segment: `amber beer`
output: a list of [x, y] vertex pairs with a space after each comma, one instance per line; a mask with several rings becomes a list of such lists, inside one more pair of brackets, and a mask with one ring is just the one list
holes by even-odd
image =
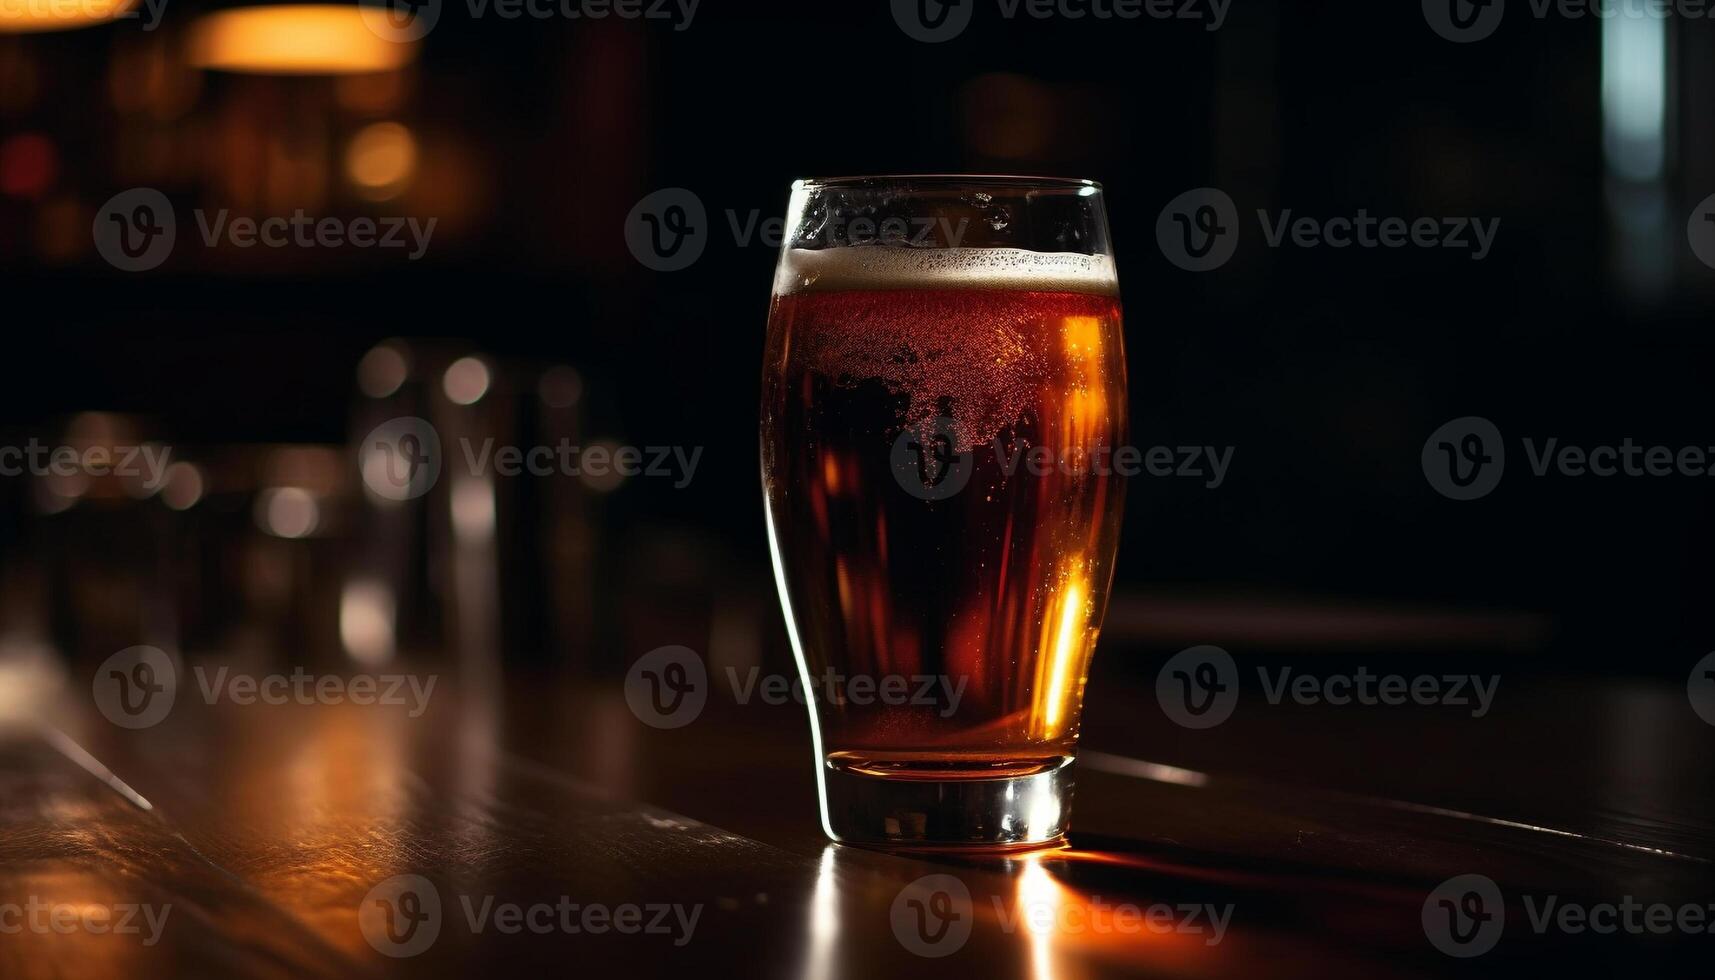
[[[947, 787], [1024, 780], [1015, 789], [1067, 793], [1087, 670], [1107, 601], [1124, 497], [1124, 479], [1108, 463], [1126, 436], [1126, 389], [1120, 307], [1113, 264], [1107, 256], [997, 248], [916, 249], [879, 246], [786, 250], [779, 266], [768, 329], [762, 427], [763, 477], [779, 584], [808, 688], [822, 765], [824, 826], [836, 838], [938, 843], [1004, 843], [1058, 836], [1067, 800], [1046, 801], [1034, 828], [1010, 827], [1026, 817], [999, 811], [974, 826], [935, 812], [936, 802], [875, 800], [847, 784], [864, 779], [923, 784], [943, 803]], [[891, 698], [873, 695], [893, 678]], [[976, 793], [964, 808], [986, 806]]]

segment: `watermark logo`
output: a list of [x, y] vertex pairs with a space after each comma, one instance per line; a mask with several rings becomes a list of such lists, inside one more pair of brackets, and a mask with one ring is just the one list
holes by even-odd
[[1111, 903], [1098, 894], [1070, 902], [1046, 901], [1020, 901], [1010, 907], [1000, 895], [990, 897], [1002, 932], [1013, 933], [1021, 928], [1036, 935], [1068, 935], [1085, 934], [1134, 936], [1143, 934], [1201, 936], [1205, 946], [1215, 947], [1223, 940], [1234, 911], [1233, 905], [1155, 903], [1145, 906], [1127, 902]]
[[[472, 21], [491, 17], [503, 20], [598, 20], [612, 18], [627, 20], [671, 20], [675, 32], [689, 30], [701, 0], [466, 0], [465, 7]], [[360, 0], [359, 6], [364, 22], [371, 32], [385, 40], [398, 43], [413, 42], [425, 37], [439, 21], [442, 0]]]
[[[1616, 443], [1578, 444], [1553, 436], [1538, 439], [1526, 436], [1521, 442], [1530, 475], [1540, 478], [1554, 475], [1565, 478], [1708, 477], [1715, 474], [1715, 446], [1688, 446], [1648, 445], [1627, 437]], [[1497, 427], [1486, 419], [1472, 416], [1452, 420], [1433, 432], [1422, 447], [1421, 463], [1431, 487], [1453, 500], [1471, 500], [1487, 495], [1499, 484], [1506, 459], [1505, 446]]]
[[928, 426], [906, 427], [894, 441], [891, 456], [893, 474], [898, 485], [910, 495], [926, 501], [944, 500], [960, 492], [968, 484], [973, 468], [972, 451], [954, 452], [957, 441], [956, 423], [951, 418], [941, 417]]
[[406, 874], [392, 877], [378, 884], [364, 896], [358, 911], [359, 927], [365, 939], [376, 951], [393, 958], [412, 957], [428, 950], [438, 938], [442, 923], [442, 908], [439, 892], [431, 882], [418, 875]]
[[359, 928], [368, 943], [379, 953], [395, 959], [414, 957], [431, 949], [447, 923], [459, 924], [475, 937], [492, 932], [501, 935], [585, 935], [616, 934], [671, 937], [672, 944], [681, 948], [691, 941], [704, 906], [660, 903], [592, 903], [576, 901], [568, 895], [529, 904], [499, 900], [496, 895], [456, 895], [459, 916], [445, 919], [442, 898], [432, 882], [416, 874], [404, 874], [383, 881], [367, 892], [358, 909]]
[[27, 474], [37, 477], [112, 476], [136, 480], [140, 488], [152, 493], [164, 485], [173, 450], [169, 447], [157, 445], [93, 445], [80, 448], [64, 445], [51, 447], [32, 436], [23, 446], [0, 446], [0, 477], [18, 477]]
[[[1696, 21], [1709, 19], [1712, 10], [1707, 0], [1529, 0], [1525, 8], [1513, 7], [1537, 22], [1555, 18], [1576, 21], [1591, 18], [1606, 21], [1615, 19], [1638, 20], [1663, 20], [1674, 18]], [[1433, 31], [1444, 39], [1457, 43], [1468, 43], [1482, 40], [1494, 35], [1505, 13], [1505, 0], [1423, 0], [1424, 18]]]
[[1693, 709], [1702, 720], [1711, 725], [1715, 725], [1715, 651], [1700, 659], [1692, 670], [1687, 683], [1687, 693]]
[[[1019, 18], [1110, 21], [1175, 20], [1201, 23], [1208, 32], [1219, 30], [1224, 24], [1231, 0], [996, 0], [996, 13], [1001, 19], [1012, 20]], [[907, 36], [924, 43], [940, 43], [958, 37], [971, 22], [977, 0], [891, 0], [894, 20]]]
[[[1665, 20], [1673, 18], [1695, 21], [1710, 19], [1711, 15], [1709, 0], [1529, 0], [1525, 8], [1513, 7], [1538, 22], [1554, 18], [1576, 21], [1592, 18], [1605, 21], [1617, 19], [1634, 20]], [[1457, 43], [1468, 43], [1483, 40], [1494, 34], [1504, 16], [1506, 0], [1423, 0], [1424, 17], [1433, 31], [1445, 39]]]
[[97, 253], [115, 268], [129, 272], [147, 271], [160, 266], [172, 252], [176, 238], [176, 217], [170, 202], [162, 192], [153, 188], [141, 187], [120, 192], [106, 201], [97, 211], [91, 230]]
[[[1033, 900], [1025, 896], [989, 895], [994, 921], [1003, 933], [1066, 936], [1084, 934], [1127, 936], [1152, 935], [1200, 936], [1207, 947], [1221, 943], [1233, 918], [1234, 906], [1191, 903], [1172, 904], [1161, 902], [1141, 906], [1130, 902], [1113, 903], [1098, 895], [1081, 896], [1077, 901]], [[890, 908], [890, 924], [901, 946], [920, 957], [935, 958], [950, 956], [965, 945], [972, 931], [975, 906], [966, 884], [955, 875], [937, 874], [916, 879], [900, 890]]]
[[1232, 715], [1238, 699], [1239, 677], [1237, 664], [1227, 651], [1214, 645], [1200, 645], [1181, 651], [1168, 660], [1159, 673], [1156, 685], [1157, 698], [1165, 714], [1176, 723], [1188, 729], [1207, 729], [1222, 724]]
[[1444, 496], [1456, 500], [1471, 500], [1483, 497], [1493, 491], [1500, 481], [1505, 467], [1504, 444], [1497, 427], [1487, 419], [1474, 416], [1452, 419], [1434, 431], [1425, 442], [1421, 452], [1422, 469], [1431, 487]]
[[[1621, 933], [1636, 936], [1682, 934], [1706, 935], [1715, 931], [1715, 903], [1687, 903], [1647, 902], [1627, 893], [1617, 901], [1587, 902], [1566, 900], [1555, 894], [1525, 894], [1521, 896], [1527, 929], [1539, 936], [1555, 933], [1567, 935], [1610, 935]], [[1471, 958], [1491, 951], [1501, 939], [1507, 919], [1504, 897], [1495, 882], [1481, 874], [1465, 874], [1448, 879], [1430, 893], [1423, 904], [1422, 919], [1426, 937], [1440, 951], [1455, 958]]]
[[440, 474], [442, 454], [438, 431], [427, 421], [419, 417], [407, 416], [392, 419], [378, 426], [368, 434], [358, 448], [359, 471], [366, 487], [382, 499], [402, 501], [422, 496], [434, 486]]
[[1707, 266], [1715, 269], [1715, 193], [1705, 198], [1693, 209], [1687, 225], [1687, 235], [1690, 246], [1697, 259]]
[[[1010, 480], [1022, 474], [1032, 478], [1060, 477], [1070, 480], [1092, 478], [1152, 476], [1200, 479], [1206, 489], [1217, 489], [1224, 483], [1236, 448], [1232, 446], [1110, 446], [1102, 444], [1083, 444], [1063, 449], [1002, 435], [983, 445], [990, 452], [1001, 477]], [[956, 450], [959, 441], [955, 420], [941, 417], [924, 426], [906, 426], [892, 444], [889, 466], [897, 484], [910, 495], [929, 502], [947, 499], [966, 489], [975, 470], [974, 449]]]
[[229, 209], [221, 208], [211, 214], [201, 208], [192, 211], [203, 246], [213, 248], [223, 243], [236, 248], [315, 248], [406, 249], [406, 261], [416, 261], [425, 254], [439, 219], [431, 216], [424, 222], [414, 216], [356, 217], [349, 219], [330, 217], [315, 218], [299, 207], [289, 216], [275, 215], [258, 218], [246, 215], [234, 216]]
[[[225, 207], [212, 213], [200, 208], [192, 211], [202, 244], [210, 249], [223, 244], [235, 248], [320, 248], [407, 249], [406, 260], [415, 261], [425, 253], [439, 219], [431, 217], [424, 222], [413, 216], [334, 218], [309, 216], [301, 207], [288, 216], [235, 216]], [[174, 250], [177, 229], [176, 214], [165, 194], [147, 187], [120, 192], [98, 209], [91, 231], [98, 255], [119, 270], [131, 272], [146, 271], [160, 266]]]
[[613, 446], [602, 444], [581, 446], [563, 438], [554, 446], [542, 445], [532, 447], [498, 446], [493, 438], [487, 438], [479, 445], [463, 438], [459, 442], [467, 469], [472, 475], [490, 473], [509, 478], [526, 475], [538, 477], [564, 476], [600, 479], [614, 475], [673, 478], [674, 489], [683, 489], [691, 484], [704, 447], [660, 446]]
[[160, 940], [172, 909], [171, 904], [159, 905], [129, 903], [105, 904], [82, 902], [50, 902], [32, 894], [22, 903], [0, 902], [0, 935], [16, 935], [26, 932], [39, 935], [69, 935], [80, 933], [101, 935], [141, 936], [143, 947], [154, 947]]
[[[934, 708], [940, 718], [950, 718], [956, 713], [969, 680], [968, 676], [955, 677], [940, 674], [884, 675], [856, 674], [848, 675], [827, 667], [810, 685], [810, 694], [821, 704], [840, 706], [851, 704]], [[801, 677], [776, 674], [763, 675], [755, 666], [741, 679], [737, 668], [729, 667], [725, 671], [734, 702], [742, 706], [754, 699], [766, 704], [777, 705], [793, 702], [802, 705], [808, 700]]]
[[662, 272], [678, 271], [689, 267], [702, 255], [710, 234], [707, 211], [699, 197], [687, 188], [674, 187], [655, 191], [639, 201], [628, 214], [624, 228], [626, 244], [636, 260], [647, 268]]
[[[1363, 207], [1350, 216], [1320, 217], [1294, 214], [1293, 209], [1254, 211], [1262, 240], [1267, 248], [1333, 249], [1436, 248], [1469, 252], [1472, 261], [1481, 261], [1489, 255], [1499, 232], [1500, 218], [1375, 216]], [[1167, 203], [1157, 218], [1156, 231], [1159, 248], [1170, 263], [1186, 271], [1205, 272], [1222, 267], [1234, 256], [1241, 233], [1239, 211], [1230, 196], [1218, 188], [1204, 187], [1184, 192]]]
[[1478, 874], [1465, 874], [1448, 879], [1435, 888], [1424, 901], [1421, 915], [1424, 931], [1431, 944], [1447, 955], [1458, 958], [1471, 958], [1491, 951], [1499, 941], [1505, 925], [1505, 904], [1499, 888], [1493, 880]]
[[[877, 705], [933, 709], [940, 718], [948, 718], [957, 713], [970, 678], [940, 674], [847, 674], [829, 667], [807, 681], [801, 674], [764, 673], [758, 666], [743, 672], [730, 665], [724, 671], [727, 692], [739, 707], [756, 702], [767, 705], [806, 704], [812, 698], [818, 703], [836, 707]], [[628, 702], [637, 718], [654, 727], [676, 728], [691, 724], [705, 708], [713, 686], [709, 683], [707, 666], [694, 650], [679, 645], [656, 649], [638, 660], [628, 674], [625, 689]]]
[[972, 18], [976, 0], [892, 0], [891, 8], [894, 19], [900, 28], [912, 39], [925, 43], [941, 43], [958, 37], [968, 26]]
[[1235, 202], [1223, 191], [1209, 186], [1186, 191], [1168, 202], [1156, 220], [1156, 234], [1162, 253], [1174, 265], [1187, 271], [1202, 272], [1218, 268], [1231, 259], [1238, 244], [1239, 220]]
[[699, 196], [686, 188], [666, 188], [644, 196], [629, 213], [623, 230], [628, 248], [640, 264], [655, 271], [672, 272], [687, 268], [698, 260], [715, 234], [717, 225], [724, 225], [735, 247], [806, 248], [881, 244], [902, 247], [960, 247], [969, 231], [970, 217], [894, 215], [877, 219], [869, 209], [846, 210], [822, 203], [788, 233], [787, 219], [781, 215], [766, 215], [759, 209], [722, 209], [723, 221], [711, 223], [709, 210]]
[[691, 724], [704, 711], [709, 695], [709, 684], [706, 668], [700, 656], [688, 647], [674, 645], [657, 648], [640, 657], [628, 671], [624, 686], [626, 702], [634, 715], [645, 724], [662, 729], [676, 729]]
[[92, 688], [94, 701], [101, 714], [116, 726], [133, 730], [153, 727], [165, 719], [172, 710], [177, 694], [177, 670], [172, 659], [163, 651], [152, 646], [140, 645], [124, 649], [107, 658], [97, 669]]
[[[397, 706], [406, 708], [410, 718], [419, 718], [426, 710], [439, 677], [401, 674], [315, 675], [298, 666], [289, 674], [254, 675], [234, 673], [225, 665], [211, 672], [201, 664], [191, 670], [195, 691], [204, 703], [211, 706], [224, 702], [244, 707], [260, 704], [279, 706], [290, 704], [315, 705]], [[92, 690], [97, 709], [113, 724], [128, 729], [150, 728], [164, 721], [177, 701], [180, 673], [172, 658], [156, 647], [138, 646], [125, 649], [108, 658], [97, 671]]]
[[[493, 437], [478, 442], [460, 437], [456, 459], [471, 476], [582, 478], [594, 485], [611, 489], [611, 480], [638, 477], [670, 479], [675, 490], [690, 486], [700, 462], [704, 447], [615, 445], [604, 441], [582, 446], [564, 438], [552, 445], [523, 446], [499, 444]], [[383, 499], [400, 501], [418, 498], [436, 486], [446, 458], [437, 428], [418, 416], [391, 419], [372, 430], [358, 447], [358, 467], [366, 488]]]
[[1492, 35], [1499, 26], [1505, 11], [1504, 0], [1422, 0], [1422, 9], [1426, 21], [1433, 31], [1446, 40], [1457, 43], [1468, 43], [1482, 40]]
[[904, 948], [921, 957], [940, 958], [954, 954], [968, 942], [974, 923], [974, 908], [968, 887], [956, 875], [934, 874], [915, 879], [900, 891], [890, 907], [890, 923], [895, 936]]
[[396, 43], [410, 43], [425, 37], [438, 22], [441, 12], [441, 0], [359, 0], [358, 7], [362, 21], [370, 32], [384, 40]]
[[[1468, 708], [1473, 719], [1485, 717], [1492, 708], [1499, 683], [1499, 675], [1452, 674], [1430, 675], [1373, 674], [1364, 666], [1351, 673], [1339, 672], [1325, 675], [1297, 674], [1285, 666], [1273, 670], [1259, 666], [1256, 674], [1266, 702], [1275, 707], [1288, 701], [1303, 706], [1400, 706], [1408, 704]], [[1232, 715], [1240, 695], [1239, 672], [1232, 656], [1218, 646], [1189, 647], [1168, 660], [1157, 675], [1156, 693], [1164, 713], [1177, 724], [1190, 729], [1208, 729], [1223, 723]]]
[[141, 19], [141, 30], [149, 33], [159, 26], [168, 0], [144, 0], [132, 7], [129, 0], [0, 0], [0, 24], [12, 21], [45, 26], [54, 21], [62, 21], [67, 28], [79, 27], [98, 22], [115, 22]]

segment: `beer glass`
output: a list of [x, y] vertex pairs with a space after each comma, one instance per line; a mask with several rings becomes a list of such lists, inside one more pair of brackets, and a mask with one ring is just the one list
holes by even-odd
[[1057, 841], [1067, 828], [1084, 683], [1109, 592], [1125, 492], [1114, 458], [1128, 431], [1120, 300], [1100, 187], [1091, 181], [979, 176], [889, 176], [798, 181], [793, 185], [768, 322], [761, 427], [762, 478], [774, 571], [812, 723], [823, 830], [839, 842], [927, 846], [1031, 846]]

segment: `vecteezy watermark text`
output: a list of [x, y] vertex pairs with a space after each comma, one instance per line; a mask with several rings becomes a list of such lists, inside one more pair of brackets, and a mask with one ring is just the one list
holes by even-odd
[[[492, 17], [502, 20], [589, 20], [672, 21], [675, 33], [689, 29], [701, 0], [465, 0], [466, 10], [472, 21]], [[398, 43], [411, 43], [428, 35], [439, 21], [444, 0], [359, 0], [358, 8], [365, 26], [379, 38]]]
[[1236, 447], [1193, 446], [1113, 447], [1098, 445], [1057, 452], [1049, 446], [1018, 443], [1008, 446], [997, 438], [993, 447], [1003, 473], [1010, 478], [1022, 471], [1029, 476], [1139, 476], [1193, 478], [1201, 479], [1206, 489], [1218, 489], [1225, 479]]
[[[965, 239], [969, 226], [969, 218], [890, 216], [878, 219], [867, 213], [831, 213], [791, 230], [783, 216], [766, 217], [758, 208], [744, 211], [729, 208], [724, 210], [724, 223], [736, 247], [762, 246], [767, 248], [865, 245], [957, 248]], [[623, 233], [628, 248], [640, 264], [655, 271], [670, 272], [688, 268], [700, 258], [713, 234], [707, 208], [701, 198], [690, 189], [675, 187], [658, 190], [640, 199], [627, 216]]]
[[491, 9], [495, 17], [506, 20], [533, 19], [600, 20], [610, 18], [629, 20], [671, 20], [676, 33], [690, 28], [701, 0], [467, 0], [466, 4], [472, 19], [483, 18]]
[[[1224, 23], [1232, 0], [995, 0], [998, 16], [1007, 20], [1025, 17], [1039, 20], [1056, 19], [1105, 22], [1150, 19], [1200, 23], [1209, 32], [1219, 30]], [[970, 24], [980, 0], [892, 0], [891, 9], [896, 23], [909, 38], [926, 43], [939, 43], [957, 38]]]
[[[581, 478], [605, 487], [612, 478], [661, 478], [671, 480], [674, 489], [683, 489], [693, 481], [704, 447], [612, 445], [600, 442], [584, 445], [563, 438], [551, 445], [524, 446], [504, 445], [489, 437], [479, 442], [461, 436], [459, 457], [470, 476]], [[358, 447], [358, 466], [366, 488], [384, 499], [401, 501], [423, 496], [436, 485], [443, 468], [443, 449], [438, 430], [426, 420], [415, 416], [404, 416], [387, 421], [372, 430]]]
[[[1590, 19], [1609, 20], [1617, 18], [1663, 20], [1671, 18], [1697, 20], [1715, 17], [1715, 3], [1710, 0], [1528, 0], [1526, 13], [1538, 22], [1554, 17], [1572, 20]], [[1445, 39], [1457, 43], [1470, 43], [1488, 38], [1498, 29], [1507, 10], [1506, 0], [1421, 0], [1424, 18], [1434, 32]]]
[[77, 933], [142, 936], [142, 946], [153, 947], [159, 942], [172, 909], [170, 904], [160, 905], [129, 903], [102, 904], [82, 901], [72, 902], [46, 901], [32, 894], [22, 903], [0, 902], [0, 935], [18, 935], [22, 933], [68, 935]]
[[[229, 703], [237, 706], [299, 704], [404, 707], [411, 718], [420, 717], [427, 709], [439, 676], [396, 673], [360, 674], [349, 676], [311, 673], [300, 667], [289, 672], [260, 675], [236, 672], [226, 665], [212, 670], [199, 664], [192, 669], [195, 689], [205, 704]], [[180, 666], [166, 652], [152, 646], [135, 646], [116, 653], [98, 667], [91, 687], [98, 710], [113, 724], [130, 729], [149, 728], [168, 717], [182, 688]]]
[[658, 446], [581, 446], [563, 438], [552, 446], [496, 446], [495, 439], [487, 438], [477, 447], [468, 438], [460, 441], [469, 472], [474, 475], [489, 472], [509, 478], [525, 475], [541, 477], [619, 474], [623, 475], [672, 478], [675, 490], [688, 486], [693, 477], [704, 447]]
[[[935, 674], [873, 674], [827, 669], [807, 682], [798, 675], [766, 673], [756, 666], [742, 672], [736, 666], [724, 669], [730, 695], [738, 706], [756, 701], [767, 705], [802, 704], [812, 695], [820, 705], [875, 705], [926, 708], [945, 719], [958, 712], [969, 678]], [[624, 691], [628, 706], [639, 720], [651, 726], [668, 730], [692, 723], [705, 709], [710, 693], [707, 664], [689, 647], [674, 645], [653, 649], [636, 660], [627, 672]]]
[[[1568, 900], [1556, 894], [1522, 894], [1527, 926], [1533, 933], [1657, 935], [1715, 933], [1715, 902], [1676, 903], [1643, 901], [1628, 893], [1615, 901], [1588, 902]], [[1492, 879], [1480, 874], [1463, 874], [1444, 881], [1427, 896], [1421, 912], [1425, 935], [1438, 950], [1457, 958], [1469, 958], [1488, 953], [1499, 943], [1508, 920], [1506, 902], [1500, 888]]]
[[[202, 244], [211, 248], [221, 245], [242, 249], [256, 248], [403, 249], [407, 261], [415, 261], [425, 254], [439, 219], [430, 216], [425, 222], [414, 216], [313, 217], [300, 208], [287, 215], [235, 215], [225, 207], [212, 212], [199, 208], [192, 211]], [[98, 208], [91, 230], [96, 250], [109, 264], [123, 271], [146, 271], [160, 266], [172, 253], [177, 240], [178, 221], [174, 207], [161, 191], [143, 186], [118, 193]]]
[[0, 477], [17, 477], [27, 475], [39, 477], [114, 476], [138, 479], [142, 487], [151, 491], [157, 490], [162, 486], [165, 472], [171, 461], [172, 448], [158, 445], [111, 446], [99, 445], [78, 448], [70, 446], [49, 446], [32, 437], [22, 446], [0, 446]]
[[[1264, 208], [1254, 211], [1263, 240], [1268, 248], [1395, 249], [1408, 247], [1469, 252], [1469, 259], [1478, 262], [1489, 255], [1499, 230], [1501, 218], [1376, 216], [1361, 207], [1351, 216], [1320, 217], [1297, 215], [1289, 208], [1272, 214]], [[1205, 187], [1184, 192], [1168, 202], [1158, 216], [1156, 227], [1158, 244], [1164, 256], [1177, 267], [1194, 272], [1210, 271], [1226, 264], [1237, 250], [1241, 227], [1238, 209], [1232, 198], [1219, 188]]]
[[392, 674], [361, 674], [349, 677], [327, 674], [316, 675], [297, 667], [289, 674], [252, 675], [232, 672], [224, 665], [211, 673], [201, 665], [192, 669], [204, 703], [212, 705], [224, 700], [236, 705], [268, 704], [335, 705], [348, 703], [359, 706], [401, 706], [407, 708], [408, 718], [418, 718], [425, 712], [438, 679], [438, 675]]
[[[994, 919], [1003, 933], [1025, 932], [1040, 935], [1170, 936], [1201, 936], [1205, 946], [1219, 945], [1230, 926], [1235, 906], [1228, 904], [1158, 902], [1145, 905], [1127, 902], [1111, 902], [1098, 894], [1072, 901], [1035, 901], [991, 894]], [[942, 873], [923, 876], [903, 886], [890, 906], [889, 919], [895, 937], [906, 950], [926, 958], [942, 958], [957, 952], [968, 941], [974, 921], [975, 904], [967, 884], [956, 875]]]
[[[1376, 674], [1361, 666], [1354, 672], [1338, 672], [1321, 675], [1299, 674], [1284, 666], [1274, 670], [1258, 666], [1257, 675], [1267, 703], [1276, 707], [1288, 700], [1300, 705], [1361, 706], [1445, 706], [1467, 709], [1472, 718], [1485, 717], [1492, 708], [1499, 683], [1498, 675], [1453, 674], [1429, 675]], [[1240, 671], [1231, 655], [1219, 647], [1204, 645], [1185, 649], [1168, 660], [1159, 671], [1156, 686], [1158, 701], [1167, 717], [1184, 727], [1194, 729], [1212, 728], [1226, 721], [1236, 708], [1240, 690]]]
[[414, 262], [425, 253], [438, 219], [430, 216], [425, 223], [414, 216], [360, 217], [348, 219], [330, 217], [314, 218], [299, 207], [289, 216], [232, 216], [229, 210], [222, 208], [211, 215], [201, 208], [193, 211], [204, 246], [214, 247], [223, 239], [233, 247], [302, 248], [408, 248], [405, 258]]
[[[969, 678], [962, 676], [955, 679], [946, 675], [848, 674], [828, 668], [818, 677], [813, 677], [810, 685], [819, 703], [831, 705], [879, 705], [931, 707], [943, 719], [956, 713]], [[743, 706], [755, 698], [765, 704], [805, 703], [805, 686], [800, 677], [764, 673], [754, 666], [741, 678], [737, 668], [730, 667], [725, 670], [735, 702]]]
[[62, 22], [68, 27], [106, 21], [140, 20], [142, 31], [152, 31], [159, 26], [168, 0], [141, 0], [134, 6], [129, 5], [128, 0], [0, 0], [0, 22], [10, 21], [39, 24]]
[[[663, 936], [676, 947], [686, 946], [693, 938], [704, 907], [702, 903], [611, 903], [579, 901], [566, 894], [549, 901], [521, 902], [500, 901], [496, 896], [459, 894], [456, 899], [464, 928], [473, 936], [492, 932], [501, 935], [612, 935]], [[417, 956], [433, 946], [443, 928], [443, 900], [433, 883], [419, 875], [406, 874], [387, 879], [368, 891], [358, 907], [358, 924], [363, 936], [375, 950], [394, 959]]]
[[[1554, 436], [1539, 438], [1527, 436], [1520, 440], [1531, 475], [1541, 478], [1552, 474], [1565, 478], [1715, 477], [1715, 445], [1676, 446], [1642, 443], [1627, 436], [1617, 443], [1579, 444]], [[1507, 454], [1500, 431], [1493, 422], [1475, 415], [1451, 420], [1433, 431], [1421, 449], [1421, 463], [1426, 479], [1437, 492], [1454, 500], [1475, 500], [1495, 490], [1504, 472]]]
[[[981, 448], [992, 455], [1002, 477], [1009, 480], [1024, 474], [1035, 479], [1057, 476], [1075, 479], [1144, 476], [1200, 479], [1206, 489], [1218, 489], [1226, 479], [1235, 450], [1235, 446], [1112, 446], [1097, 442], [1063, 449], [999, 435]], [[891, 467], [897, 484], [910, 495], [932, 501], [948, 499], [966, 488], [976, 470], [975, 449], [954, 452], [959, 441], [955, 420], [944, 417], [924, 426], [906, 426], [895, 439], [891, 449]]]

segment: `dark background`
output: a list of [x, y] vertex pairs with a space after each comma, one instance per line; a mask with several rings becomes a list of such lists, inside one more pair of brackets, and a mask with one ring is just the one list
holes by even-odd
[[[725, 212], [780, 216], [792, 178], [867, 173], [997, 172], [1089, 177], [1105, 184], [1125, 301], [1134, 441], [1236, 447], [1227, 483], [1141, 478], [1131, 484], [1112, 635], [1149, 647], [1194, 641], [1159, 624], [1160, 602], [1200, 624], [1201, 641], [1243, 646], [1255, 603], [1306, 601], [1337, 610], [1402, 609], [1436, 614], [1413, 647], [1475, 649], [1517, 668], [1640, 672], [1676, 678], [1711, 645], [1711, 479], [1531, 476], [1520, 440], [1710, 447], [1709, 269], [1686, 246], [1685, 218], [1715, 186], [1715, 143], [1707, 133], [1709, 27], [1689, 20], [1669, 23], [1667, 159], [1661, 181], [1641, 189], [1611, 177], [1603, 160], [1600, 21], [1534, 18], [1518, 0], [1493, 38], [1459, 46], [1434, 35], [1417, 4], [1233, 3], [1219, 32], [1186, 21], [1003, 20], [989, 1], [959, 39], [931, 46], [906, 38], [883, 3], [701, 3], [689, 31], [651, 22], [475, 19], [450, 3], [385, 111], [342, 109], [332, 80], [200, 73], [196, 95], [166, 120], [115, 108], [118, 60], [175, 43], [203, 5], [175, 0], [153, 34], [129, 24], [0, 39], [0, 138], [42, 133], [58, 148], [50, 183], [0, 200], [0, 290], [8, 301], [0, 423], [9, 433], [54, 432], [76, 411], [132, 413], [177, 445], [344, 443], [352, 437], [357, 360], [384, 337], [436, 339], [512, 366], [566, 361], [584, 373], [588, 430], [635, 444], [707, 447], [689, 488], [642, 478], [603, 497], [596, 512], [598, 616], [642, 606], [713, 621], [737, 607], [777, 657], [785, 646], [767, 568], [756, 468], [758, 375], [774, 248], [735, 243]], [[332, 183], [311, 213], [442, 215], [423, 260], [375, 251], [202, 249], [186, 209], [230, 207], [268, 182], [270, 156], [242, 153], [245, 138], [312, 159], [376, 118], [405, 122], [419, 138], [418, 182], [397, 200], [367, 204]], [[1372, 215], [1500, 218], [1496, 248], [1480, 263], [1457, 251], [1264, 248], [1255, 209], [1323, 217]], [[166, 190], [179, 212], [179, 248], [162, 268], [134, 275], [111, 270], [88, 245], [89, 216], [112, 193], [142, 184]], [[1189, 274], [1169, 265], [1154, 241], [1155, 220], [1168, 199], [1201, 185], [1231, 193], [1245, 223], [1237, 258], [1216, 272]], [[639, 197], [675, 185], [697, 193], [715, 226], [702, 260], [682, 273], [652, 273], [627, 253], [621, 225]], [[1435, 493], [1419, 465], [1423, 441], [1442, 423], [1465, 414], [1490, 418], [1507, 438], [1508, 473], [1493, 495], [1461, 503]], [[594, 631], [595, 660], [623, 660], [664, 637], [622, 624]], [[1660, 204], [1643, 246], [1621, 234], [1621, 205], [1644, 194]], [[9, 552], [43, 541], [18, 491]], [[504, 521], [509, 547], [528, 553], [539, 527]], [[507, 564], [515, 592], [530, 593], [531, 558]], [[562, 656], [539, 637], [516, 642], [518, 656]], [[290, 201], [248, 208], [256, 215], [290, 212]]]

